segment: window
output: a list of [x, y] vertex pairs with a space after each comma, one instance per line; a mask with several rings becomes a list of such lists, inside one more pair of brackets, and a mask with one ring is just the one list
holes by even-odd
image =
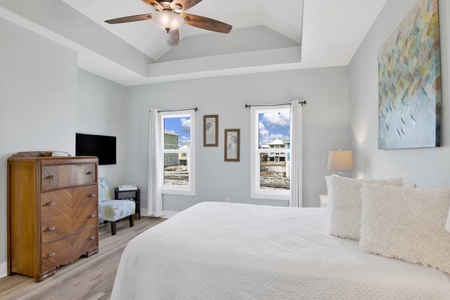
[[290, 168], [291, 164], [290, 147], [290, 106], [279, 106], [275, 108], [271, 107], [260, 107], [251, 109], [251, 186], [251, 197], [263, 199], [278, 199], [285, 200], [289, 199], [290, 189]]
[[194, 130], [191, 130], [191, 124], [195, 124], [195, 114], [192, 110], [185, 112], [161, 112], [161, 116], [163, 135], [163, 147], [162, 151], [164, 158], [163, 187], [162, 188], [163, 193], [170, 194], [195, 195], [195, 157], [194, 144], [195, 146]]

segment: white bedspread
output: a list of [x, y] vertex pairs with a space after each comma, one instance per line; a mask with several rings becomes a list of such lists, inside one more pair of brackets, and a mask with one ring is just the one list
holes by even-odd
[[121, 259], [112, 294], [113, 299], [312, 299], [397, 299], [450, 299], [450, 277], [438, 270], [365, 253], [358, 249], [358, 242], [330, 236], [328, 232], [328, 218], [326, 209], [316, 208], [294, 208], [206, 202], [196, 205], [139, 235], [128, 244]]

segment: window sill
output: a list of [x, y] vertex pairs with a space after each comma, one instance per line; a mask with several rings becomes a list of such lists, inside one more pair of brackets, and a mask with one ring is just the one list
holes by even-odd
[[195, 191], [190, 190], [176, 189], [178, 190], [172, 189], [163, 189], [162, 192], [163, 196], [164, 194], [171, 195], [178, 195], [191, 196], [195, 196]]
[[289, 194], [285, 195], [277, 194], [256, 193], [252, 193], [251, 196], [252, 199], [256, 199], [273, 200], [285, 200], [283, 201], [289, 200], [290, 196]]

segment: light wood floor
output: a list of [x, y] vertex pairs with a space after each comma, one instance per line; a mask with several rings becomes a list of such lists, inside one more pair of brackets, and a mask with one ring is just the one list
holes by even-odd
[[135, 220], [135, 226], [130, 229], [128, 219], [124, 219], [117, 224], [117, 232], [116, 236], [111, 236], [110, 229], [110, 224], [100, 224], [99, 231], [99, 253], [89, 258], [83, 257], [76, 261], [70, 264], [57, 269], [55, 275], [40, 283], [35, 283], [33, 278], [20, 275], [14, 275], [10, 277], [5, 277], [0, 279], [0, 299], [46, 299], [50, 300], [71, 299], [81, 299], [85, 300], [92, 299], [110, 299], [113, 285], [119, 261], [122, 253], [127, 243], [136, 236], [149, 228], [161, 223], [164, 219], [142, 217], [141, 220]]

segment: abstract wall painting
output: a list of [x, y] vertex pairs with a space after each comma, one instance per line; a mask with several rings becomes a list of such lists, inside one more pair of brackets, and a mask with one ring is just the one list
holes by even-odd
[[442, 93], [441, 78], [440, 34], [439, 25], [438, 0], [420, 0], [417, 4], [379, 50], [378, 64], [379, 92], [379, 105], [378, 118], [379, 122], [378, 149], [392, 149], [434, 147], [440, 146], [441, 134], [441, 119], [442, 115], [441, 102]]

